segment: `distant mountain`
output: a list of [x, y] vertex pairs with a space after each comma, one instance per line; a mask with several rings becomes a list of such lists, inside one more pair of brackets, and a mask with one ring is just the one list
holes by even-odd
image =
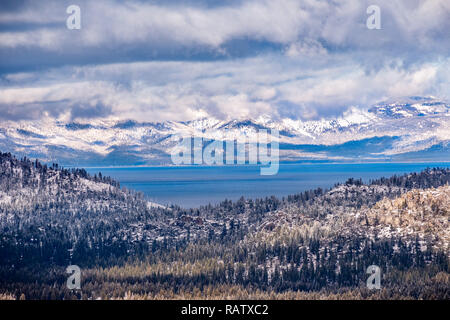
[[263, 115], [257, 119], [223, 121], [209, 118], [183, 122], [168, 121], [163, 123], [139, 122], [130, 120], [122, 121], [111, 119], [66, 123], [50, 118], [42, 119], [38, 121], [0, 121], [0, 148], [18, 155], [41, 159], [47, 162], [58, 162], [64, 165], [74, 165], [78, 166], [171, 164], [170, 153], [178, 142], [179, 136], [191, 135], [208, 139], [220, 139], [227, 134], [234, 138], [243, 137], [254, 139], [257, 132], [262, 129], [277, 129], [280, 133], [280, 161], [323, 160], [338, 161], [429, 160], [440, 161], [450, 159], [450, 104], [431, 97], [410, 97], [377, 104], [365, 111], [354, 107], [348, 109], [340, 118], [305, 121], [289, 119], [274, 120]]

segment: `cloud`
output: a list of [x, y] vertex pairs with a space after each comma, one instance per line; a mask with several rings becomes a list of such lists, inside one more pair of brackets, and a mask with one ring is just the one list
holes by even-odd
[[285, 54], [290, 57], [306, 56], [310, 56], [323, 55], [327, 54], [327, 51], [318, 41], [306, 39], [304, 41], [292, 43], [286, 48]]
[[[61, 58], [60, 64], [81, 63], [76, 57], [82, 56], [85, 62], [96, 63], [103, 59], [112, 62], [158, 59], [224, 58], [231, 55], [254, 54], [265, 48], [269, 50], [286, 50], [289, 55], [324, 53], [326, 51], [338, 52], [359, 51], [376, 51], [379, 57], [385, 56], [389, 59], [402, 53], [413, 59], [425, 55], [446, 55], [450, 47], [450, 42], [447, 35], [450, 25], [450, 3], [444, 0], [428, 1], [414, 1], [406, 0], [396, 1], [380, 0], [375, 2], [381, 7], [382, 30], [367, 30], [366, 25], [366, 9], [371, 1], [341, 1], [251, 0], [245, 1], [209, 2], [143, 1], [129, 1], [125, 2], [100, 0], [96, 1], [79, 1], [82, 15], [82, 30], [68, 30], [65, 24], [67, 3], [55, 1], [25, 2], [21, 10], [0, 12], [0, 25], [11, 26], [0, 33], [0, 56], [26, 49], [47, 53], [40, 59], [45, 66], [49, 54]], [[11, 25], [32, 24], [33, 28], [12, 30]], [[21, 56], [22, 65], [26, 65], [26, 56]]]
[[11, 108], [17, 105], [46, 105], [48, 101], [65, 101], [57, 106], [53, 103], [45, 111], [58, 107], [62, 111], [52, 113], [61, 115], [70, 114], [72, 118], [117, 117], [142, 121], [187, 120], [209, 116], [222, 119], [245, 118], [258, 118], [262, 113], [277, 118], [289, 117], [303, 119], [311, 119], [339, 115], [351, 106], [366, 108], [378, 101], [388, 98], [415, 95], [435, 95], [446, 98], [450, 96], [449, 87], [439, 85], [450, 81], [449, 74], [441, 71], [449, 68], [450, 61], [423, 64], [406, 69], [395, 67], [386, 67], [375, 72], [367, 73], [363, 67], [357, 67], [350, 61], [330, 58], [326, 64], [312, 63], [310, 59], [303, 61], [282, 55], [267, 55], [258, 57], [217, 62], [149, 62], [114, 64], [97, 66], [67, 67], [39, 74], [39, 86], [32, 79], [28, 85], [21, 85], [27, 78], [35, 79], [32, 75], [23, 74], [16, 79], [9, 77], [9, 87], [0, 90], [0, 103]]
[[70, 107], [71, 120], [82, 119], [102, 118], [110, 116], [112, 113], [111, 107], [105, 105], [100, 101], [98, 101], [94, 104], [77, 104]]
[[262, 113], [277, 118], [314, 119], [342, 114], [351, 106], [363, 108], [386, 98], [413, 95], [435, 95], [445, 99], [450, 98], [449, 55], [450, 2], [442, 0], [430, 1], [375, 1], [381, 8], [382, 30], [366, 29], [366, 9], [373, 1], [266, 0], [202, 1], [81, 1], [82, 30], [68, 30], [65, 24], [67, 3], [62, 1], [5, 1], [0, 14], [0, 119], [38, 118], [48, 114], [69, 119], [86, 119], [104, 117], [128, 118], [149, 121], [182, 120], [211, 116], [223, 119], [259, 117]]

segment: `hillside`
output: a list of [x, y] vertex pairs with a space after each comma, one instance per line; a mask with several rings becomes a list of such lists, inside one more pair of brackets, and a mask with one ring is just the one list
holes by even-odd
[[[112, 179], [99, 175], [91, 176], [81, 169], [63, 169], [55, 164], [49, 167], [35, 161], [15, 158], [9, 154], [0, 154], [0, 295], [18, 297], [23, 293], [28, 298], [121, 298], [128, 297], [145, 298], [204, 297], [199, 293], [212, 287], [209, 297], [238, 296], [266, 297], [273, 293], [274, 297], [312, 297], [319, 291], [331, 298], [346, 291], [350, 296], [381, 297], [379, 292], [365, 292], [366, 266], [376, 263], [383, 271], [384, 295], [408, 298], [448, 298], [448, 290], [444, 290], [449, 277], [449, 220], [450, 169], [428, 169], [422, 172], [374, 180], [368, 184], [352, 179], [329, 190], [316, 189], [284, 198], [243, 199], [192, 209], [183, 209], [175, 206], [164, 208], [147, 201], [143, 195], [123, 189]], [[83, 294], [65, 289], [65, 266], [77, 263], [83, 270]], [[401, 277], [408, 279], [405, 283], [398, 282]]]
[[379, 237], [407, 237], [413, 234], [417, 234], [426, 244], [434, 244], [436, 248], [442, 249], [450, 253], [450, 227], [449, 223], [450, 217], [450, 186], [446, 185], [441, 187], [423, 190], [415, 189], [400, 196], [394, 199], [384, 199], [376, 204], [364, 214], [364, 219], [367, 219], [366, 224], [371, 230], [376, 229]]

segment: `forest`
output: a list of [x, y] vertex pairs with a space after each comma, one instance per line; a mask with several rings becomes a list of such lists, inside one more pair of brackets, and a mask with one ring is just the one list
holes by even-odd
[[[351, 177], [343, 184], [337, 184], [328, 190], [316, 189], [281, 198], [225, 200], [219, 204], [187, 209], [176, 206], [164, 207], [153, 204], [143, 194], [121, 187], [117, 181], [99, 174], [92, 176], [82, 169], [64, 169], [55, 164], [48, 165], [25, 158], [19, 159], [8, 153], [0, 153], [0, 299], [334, 299], [450, 299], [450, 226], [450, 168], [430, 168], [421, 172], [383, 178], [364, 183]], [[366, 286], [366, 268], [371, 265], [378, 265], [382, 271], [381, 290], [369, 290]], [[68, 290], [66, 269], [70, 264], [81, 267], [81, 290]]]

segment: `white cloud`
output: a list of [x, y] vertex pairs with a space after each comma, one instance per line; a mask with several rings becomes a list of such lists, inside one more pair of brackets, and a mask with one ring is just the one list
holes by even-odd
[[290, 57], [306, 56], [311, 57], [309, 56], [326, 55], [327, 51], [318, 41], [314, 40], [304, 39], [306, 40], [292, 43], [286, 48], [285, 54]]
[[[51, 22], [61, 24], [60, 28], [16, 32], [17, 37], [12, 37], [10, 32], [0, 32], [0, 47], [39, 47], [49, 50], [57, 50], [70, 47], [73, 43], [86, 48], [96, 48], [100, 46], [113, 47], [125, 45], [137, 45], [158, 50], [162, 46], [182, 46], [193, 47], [202, 45], [221, 50], [223, 45], [232, 39], [247, 39], [287, 45], [291, 45], [289, 52], [310, 52], [308, 43], [316, 44], [321, 41], [331, 46], [374, 49], [393, 44], [398, 46], [414, 48], [418, 43], [444, 49], [449, 49], [449, 39], [438, 38], [447, 35], [450, 24], [450, 3], [446, 0], [424, 1], [415, 1], [403, 0], [399, 1], [381, 0], [376, 2], [381, 7], [382, 22], [382, 30], [375, 31], [367, 29], [365, 22], [367, 18], [366, 9], [368, 2], [348, 0], [340, 1], [252, 0], [209, 8], [184, 4], [170, 5], [146, 3], [137, 1], [117, 2], [99, 0], [97, 1], [80, 1], [82, 16], [82, 31], [65, 31], [65, 7], [61, 1], [48, 1], [39, 6], [25, 9], [14, 14], [10, 13], [0, 14], [0, 21], [4, 23], [19, 22], [45, 25]], [[321, 50], [319, 45], [314, 48]]]
[[[442, 0], [430, 1], [377, 1], [382, 13], [382, 30], [367, 30], [366, 25], [366, 8], [370, 1], [266, 0], [252, 0], [206, 7], [185, 4], [171, 5], [134, 1], [120, 2], [79, 0], [82, 16], [82, 30], [66, 30], [64, 2], [48, 1], [39, 6], [8, 13], [0, 13], [0, 23], [11, 26], [0, 33], [0, 56], [19, 65], [20, 73], [2, 73], [0, 80], [0, 107], [28, 111], [34, 107], [33, 117], [48, 112], [66, 117], [72, 108], [77, 108], [76, 116], [81, 117], [85, 106], [97, 107], [100, 112], [86, 113], [86, 117], [103, 116], [102, 110], [110, 111], [109, 116], [149, 121], [184, 120], [208, 116], [224, 118], [253, 118], [266, 113], [278, 118], [288, 115], [293, 117], [316, 118], [341, 113], [351, 105], [365, 107], [379, 100], [395, 96], [432, 95], [444, 98], [450, 98], [449, 53], [450, 2]], [[198, 51], [203, 53], [204, 60], [190, 62], [189, 55]], [[233, 55], [233, 49], [253, 47], [249, 54]], [[26, 70], [27, 60], [33, 61], [33, 67], [48, 64], [38, 71]], [[20, 22], [33, 25], [28, 28], [13, 30]], [[259, 42], [268, 42], [270, 50], [259, 50]], [[170, 57], [180, 61], [163, 61], [167, 58], [162, 52], [171, 53]], [[126, 59], [115, 60], [123, 51]], [[227, 59], [218, 60], [223, 54], [229, 55]], [[55, 60], [58, 67], [48, 67]], [[19, 118], [20, 112], [12, 114]], [[153, 56], [159, 60], [150, 61]]]
[[[443, 68], [448, 68], [450, 61], [446, 60], [439, 65], [427, 63], [410, 69], [384, 68], [376, 72], [366, 73], [361, 66], [357, 67], [349, 61], [337, 66], [335, 60], [317, 70], [314, 64], [296, 67], [297, 60], [293, 61], [288, 57], [268, 55], [255, 58], [214, 62], [153, 62], [80, 67], [50, 71], [40, 75], [41, 85], [12, 87], [0, 87], [0, 105], [44, 104], [48, 101], [66, 101], [51, 107], [64, 109], [79, 105], [94, 105], [100, 103], [111, 108], [111, 115], [122, 118], [130, 118], [142, 121], [187, 120], [200, 117], [211, 116], [224, 119], [241, 118], [256, 118], [264, 113], [276, 117], [285, 114], [286, 102], [290, 103], [291, 108], [290, 113], [305, 118], [314, 118], [343, 113], [348, 106], [355, 105], [365, 107], [387, 97], [395, 97], [421, 94], [425, 95], [432, 94], [445, 97], [450, 95], [449, 87], [439, 85], [442, 81], [450, 82], [449, 75], [438, 72]], [[123, 82], [118, 81], [121, 75], [132, 75]]]

